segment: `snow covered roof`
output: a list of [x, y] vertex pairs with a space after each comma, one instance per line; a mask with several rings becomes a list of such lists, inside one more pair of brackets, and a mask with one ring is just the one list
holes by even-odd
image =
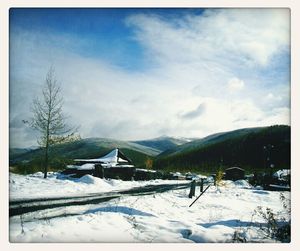
[[118, 163], [131, 163], [131, 160], [124, 155], [120, 150], [116, 148], [109, 153], [102, 157], [97, 158], [93, 159], [75, 159], [74, 161], [78, 162], [95, 163], [107, 163], [116, 165]]
[[272, 175], [275, 177], [280, 178], [285, 177], [289, 175], [290, 175], [290, 169], [282, 169], [280, 170], [279, 170]]
[[77, 167], [77, 170], [93, 170], [95, 167], [95, 165], [91, 163], [87, 163], [85, 164], [84, 164], [80, 166]]
[[228, 168], [224, 171], [238, 170], [243, 171], [245, 170], [239, 167], [229, 167], [231, 168]]

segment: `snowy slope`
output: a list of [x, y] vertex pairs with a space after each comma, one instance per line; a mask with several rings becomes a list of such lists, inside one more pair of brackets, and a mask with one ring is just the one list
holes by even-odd
[[[41, 211], [35, 213], [36, 220], [26, 221], [26, 215], [22, 216], [10, 217], [10, 242], [16, 242], [202, 242], [233, 242], [233, 237], [235, 233], [248, 242], [275, 242], [262, 229], [266, 222], [257, 214], [253, 214], [258, 205], [264, 210], [268, 207], [288, 219], [290, 215], [283, 210], [279, 192], [265, 191], [253, 188], [245, 181], [232, 182], [227, 180], [222, 186], [216, 187], [212, 186], [207, 191], [192, 207], [188, 207], [194, 199], [188, 199], [189, 189], [177, 190], [152, 195], [138, 196], [126, 196], [100, 204], [76, 206]], [[113, 180], [107, 181], [89, 176], [85, 176], [78, 181], [61, 180], [55, 179], [55, 173], [50, 179], [44, 180], [39, 174], [35, 176], [22, 176], [11, 174], [10, 183], [11, 199], [22, 197], [38, 197], [45, 193], [49, 196], [54, 194], [53, 190], [62, 194], [75, 194], [96, 191], [111, 191], [149, 184], [149, 182], [129, 182]], [[156, 180], [150, 182], [160, 184], [167, 181]], [[290, 192], [283, 193], [286, 198], [290, 199]], [[50, 218], [60, 214], [65, 216]], [[198, 186], [196, 196], [200, 193]]]

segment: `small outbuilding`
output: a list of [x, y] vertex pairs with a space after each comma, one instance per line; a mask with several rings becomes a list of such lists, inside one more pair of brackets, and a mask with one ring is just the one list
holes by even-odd
[[224, 178], [228, 180], [232, 180], [235, 181], [240, 179], [244, 179], [245, 177], [245, 170], [241, 168], [237, 167], [232, 167], [225, 170], [225, 176]]
[[80, 177], [84, 175], [89, 174], [97, 177], [106, 178], [112, 178], [126, 180], [131, 180], [133, 177], [135, 172], [135, 168], [130, 159], [126, 156], [118, 149], [114, 149], [109, 153], [105, 156], [93, 159], [76, 159], [73, 161], [77, 164], [67, 166], [67, 169], [62, 172], [64, 174], [70, 175], [73, 177]]

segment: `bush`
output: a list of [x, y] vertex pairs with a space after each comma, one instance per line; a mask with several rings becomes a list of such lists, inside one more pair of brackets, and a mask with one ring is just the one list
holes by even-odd
[[290, 216], [290, 200], [288, 200], [281, 192], [280, 197], [280, 199], [282, 203], [283, 209], [284, 210], [278, 213], [274, 213], [272, 209], [268, 207], [264, 209], [260, 206], [257, 207], [254, 211], [253, 216], [258, 216], [262, 218], [264, 220], [265, 224], [260, 224], [259, 226], [260, 228], [266, 236], [267, 237], [283, 242], [290, 242], [290, 237], [291, 223], [290, 219], [288, 219], [283, 215], [287, 215]]
[[220, 169], [219, 169], [216, 174], [215, 180], [216, 178], [216, 184], [217, 186], [221, 185], [222, 180], [224, 176], [224, 174], [222, 170]]

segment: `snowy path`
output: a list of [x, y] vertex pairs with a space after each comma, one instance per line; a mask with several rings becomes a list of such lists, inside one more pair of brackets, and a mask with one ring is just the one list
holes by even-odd
[[48, 209], [60, 207], [65, 207], [77, 205], [97, 204], [121, 197], [123, 195], [127, 195], [138, 196], [147, 195], [164, 192], [171, 190], [180, 189], [184, 189], [191, 185], [188, 183], [186, 184], [169, 184], [153, 185], [149, 185], [142, 187], [138, 187], [127, 190], [120, 191], [116, 192], [112, 192], [93, 194], [88, 194], [85, 196], [70, 196], [55, 198], [47, 198], [25, 199], [15, 200], [10, 202], [10, 206], [9, 213], [10, 217], [27, 213]]

